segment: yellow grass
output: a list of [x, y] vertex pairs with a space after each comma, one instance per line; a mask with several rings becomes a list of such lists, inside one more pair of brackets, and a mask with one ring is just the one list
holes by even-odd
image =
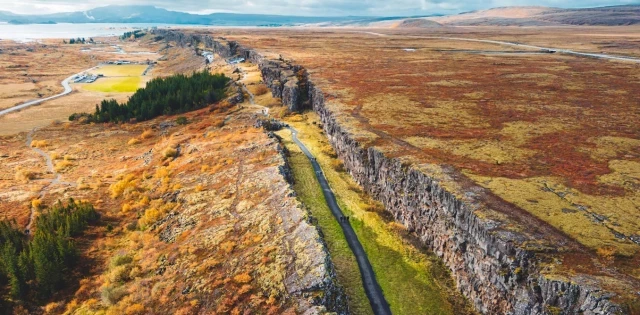
[[129, 77], [137, 76], [141, 76], [144, 71], [147, 67], [147, 65], [107, 65], [91, 71], [89, 72], [96, 74], [102, 74], [107, 77], [112, 77], [131, 76]]
[[[562, 185], [560, 179], [556, 178], [543, 177], [519, 179], [480, 176], [465, 170], [465, 174], [485, 188], [491, 189], [495, 194], [511, 202], [562, 231], [573, 236], [581, 243], [595, 250], [602, 247], [614, 247], [619, 255], [632, 255], [637, 252], [637, 246], [629, 241], [618, 239], [612, 231], [627, 235], [631, 235], [640, 230], [640, 216], [637, 211], [636, 205], [640, 200], [640, 192], [628, 193], [623, 197], [600, 196], [589, 195]], [[606, 182], [625, 175], [631, 181], [634, 176], [640, 177], [640, 163], [626, 162], [611, 163], [615, 173], [602, 177], [601, 181]], [[595, 223], [594, 215], [606, 218], [602, 223]], [[581, 210], [575, 205], [581, 205], [588, 210]], [[566, 196], [561, 198], [557, 193], [562, 193]]]
[[56, 163], [54, 168], [56, 172], [59, 172], [72, 166], [73, 166], [73, 163], [66, 159]]
[[22, 169], [23, 170], [18, 170], [15, 174], [15, 179], [22, 182], [27, 182], [36, 178], [37, 177], [37, 173], [35, 171]]
[[89, 84], [83, 85], [83, 89], [90, 91], [109, 93], [112, 92], [134, 92], [141, 87], [141, 83], [142, 81], [140, 77], [126, 77], [122, 78], [99, 78], [96, 82]]
[[142, 133], [140, 137], [143, 139], [148, 139], [152, 137], [153, 137], [154, 133], [153, 130], [149, 129], [147, 129]]
[[46, 140], [33, 140], [31, 143], [31, 147], [42, 148], [49, 146]]

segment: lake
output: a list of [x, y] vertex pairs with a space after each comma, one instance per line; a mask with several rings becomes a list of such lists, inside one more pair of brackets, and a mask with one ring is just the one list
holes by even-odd
[[112, 36], [119, 36], [128, 31], [141, 28], [146, 28], [156, 26], [160, 28], [191, 28], [197, 26], [185, 25], [157, 24], [139, 24], [135, 23], [127, 24], [98, 23], [80, 24], [70, 24], [66, 23], [54, 24], [37, 24], [15, 25], [4, 23], [0, 23], [0, 40], [31, 41], [39, 39], [64, 38], [82, 38]]

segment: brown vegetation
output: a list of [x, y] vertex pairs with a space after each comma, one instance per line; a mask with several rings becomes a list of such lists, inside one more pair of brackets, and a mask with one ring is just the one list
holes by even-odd
[[[17, 212], [26, 219], [31, 209], [67, 196], [92, 202], [102, 214], [105, 225], [91, 228], [89, 238], [78, 240], [85, 272], [78, 288], [58, 294], [44, 309], [48, 312], [105, 312], [109, 314], [142, 314], [161, 309], [168, 313], [242, 313], [248, 311], [275, 314], [293, 311], [304, 298], [290, 295], [285, 288], [286, 275], [314, 270], [319, 248], [315, 237], [300, 239], [287, 228], [294, 226], [316, 233], [303, 219], [302, 214], [287, 214], [300, 209], [278, 169], [284, 160], [277, 153], [277, 143], [260, 129], [252, 127], [252, 111], [230, 113], [228, 108], [210, 113], [208, 109], [186, 114], [189, 125], [160, 127], [160, 122], [175, 121], [175, 117], [165, 117], [140, 124], [106, 125], [87, 125], [75, 122], [71, 126], [55, 125], [37, 131], [33, 137], [49, 145], [39, 147], [50, 156], [55, 156], [54, 166], [61, 178], [45, 190], [42, 199], [36, 198], [42, 187], [36, 187], [37, 170], [45, 170], [44, 160], [24, 144], [24, 134], [2, 138], [2, 152], [11, 152], [11, 156], [0, 167], [4, 177], [11, 176], [0, 188], [0, 194], [6, 194], [12, 186], [12, 202], [0, 203], [0, 212], [10, 218]], [[223, 127], [216, 121], [224, 121], [225, 117], [231, 118]], [[296, 257], [288, 250], [295, 245]], [[151, 151], [147, 165], [144, 156]]]
[[[396, 157], [425, 171], [462, 199], [471, 190], [486, 204], [477, 214], [503, 223], [505, 229], [517, 232], [528, 228], [517, 216], [531, 216], [538, 225], [569, 240], [563, 251], [579, 251], [580, 264], [566, 263], [553, 269], [556, 274], [594, 273], [594, 262], [612, 263], [626, 274], [640, 281], [638, 263], [640, 256], [640, 214], [637, 208], [640, 180], [640, 116], [635, 107], [640, 101], [640, 84], [636, 64], [529, 51], [487, 43], [447, 40], [436, 36], [491, 39], [589, 51], [637, 55], [636, 27], [618, 28], [618, 36], [611, 36], [611, 28], [583, 27], [579, 29], [546, 29], [539, 31], [511, 28], [442, 28], [425, 31], [393, 29], [374, 31], [390, 34], [381, 36], [368, 33], [304, 30], [270, 32], [231, 30], [223, 32], [226, 38], [265, 53], [275, 52], [308, 70], [315, 85], [323, 89], [325, 104], [363, 147], [377, 147], [390, 157]], [[555, 258], [570, 260], [560, 253]]]

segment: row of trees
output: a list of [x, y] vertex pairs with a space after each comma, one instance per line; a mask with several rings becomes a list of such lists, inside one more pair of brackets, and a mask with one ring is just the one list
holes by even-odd
[[[212, 74], [206, 71], [200, 72], [195, 72], [190, 76], [179, 74], [164, 78], [155, 78], [148, 83], [145, 88], [138, 90], [126, 103], [120, 104], [115, 99], [103, 100], [100, 106], [96, 105], [95, 113], [89, 116], [89, 121], [98, 122], [128, 122], [133, 119], [140, 121], [148, 120], [163, 115], [177, 114], [202, 108], [208, 105], [224, 99], [226, 86], [230, 79], [223, 74]], [[70, 117], [71, 121], [80, 115], [74, 114]]]
[[35, 231], [32, 240], [18, 228], [15, 222], [0, 221], [0, 284], [9, 285], [11, 295], [16, 299], [21, 299], [33, 290], [38, 298], [46, 298], [50, 296], [65, 284], [65, 280], [76, 263], [78, 255], [73, 238], [81, 235], [87, 225], [99, 221], [99, 215], [90, 203], [77, 203], [71, 198], [66, 205], [59, 202], [50, 209], [38, 216], [35, 222]]
[[66, 44], [86, 44], [87, 42], [90, 43], [94, 43], [94, 42], [93, 38], [89, 38], [89, 40], [88, 41], [83, 38], [78, 37], [77, 39], [71, 38], [68, 42], [65, 40], [63, 40], [63, 43]]
[[146, 33], [141, 30], [137, 30], [130, 32], [125, 32], [121, 37], [120, 35], [120, 39], [124, 40], [134, 38], [132, 39], [136, 39], [142, 37], [146, 35]]

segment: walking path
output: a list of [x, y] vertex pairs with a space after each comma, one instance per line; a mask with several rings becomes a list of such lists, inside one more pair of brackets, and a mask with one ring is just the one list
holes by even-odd
[[[47, 171], [54, 174], [55, 176], [53, 180], [52, 179], [50, 183], [43, 187], [39, 195], [40, 199], [44, 197], [46, 190], [52, 186], [57, 184], [61, 184], [71, 186], [77, 185], [75, 183], [63, 182], [60, 181], [61, 175], [55, 171], [51, 157], [47, 153], [40, 149], [36, 147], [32, 147], [31, 144], [33, 140], [33, 134], [37, 131], [36, 127], [27, 134], [26, 142], [25, 144], [29, 147], [35, 152], [44, 158], [46, 162], [47, 167]], [[28, 233], [32, 230], [32, 225], [35, 219], [35, 210], [32, 206], [30, 215], [29, 220], [25, 229]]]
[[[369, 301], [375, 315], [388, 315], [392, 314], [389, 305], [384, 296], [382, 289], [377, 281], [376, 277], [367, 255], [348, 219], [344, 219], [345, 217], [337, 202], [336, 198], [315, 157], [297, 137], [298, 131], [291, 127], [286, 127], [291, 131], [293, 140], [296, 144], [309, 159], [316, 175], [316, 177], [321, 186], [326, 203], [341, 226], [347, 242], [356, 259], [362, 277], [364, 289]], [[262, 107], [261, 114], [264, 114], [264, 107], [255, 103], [253, 94], [241, 82], [243, 90], [249, 95], [249, 103], [256, 106]]]
[[375, 315], [391, 314], [390, 307], [384, 296], [371, 265], [368, 259], [367, 255], [348, 220], [344, 220], [344, 215], [338, 205], [334, 194], [329, 185], [319, 164], [313, 155], [297, 137], [297, 131], [289, 126], [288, 128], [292, 134], [293, 140], [296, 144], [309, 159], [322, 189], [325, 200], [328, 206], [331, 210], [334, 216], [339, 222], [345, 236], [345, 238], [357, 261], [360, 272], [362, 277], [364, 289]]

